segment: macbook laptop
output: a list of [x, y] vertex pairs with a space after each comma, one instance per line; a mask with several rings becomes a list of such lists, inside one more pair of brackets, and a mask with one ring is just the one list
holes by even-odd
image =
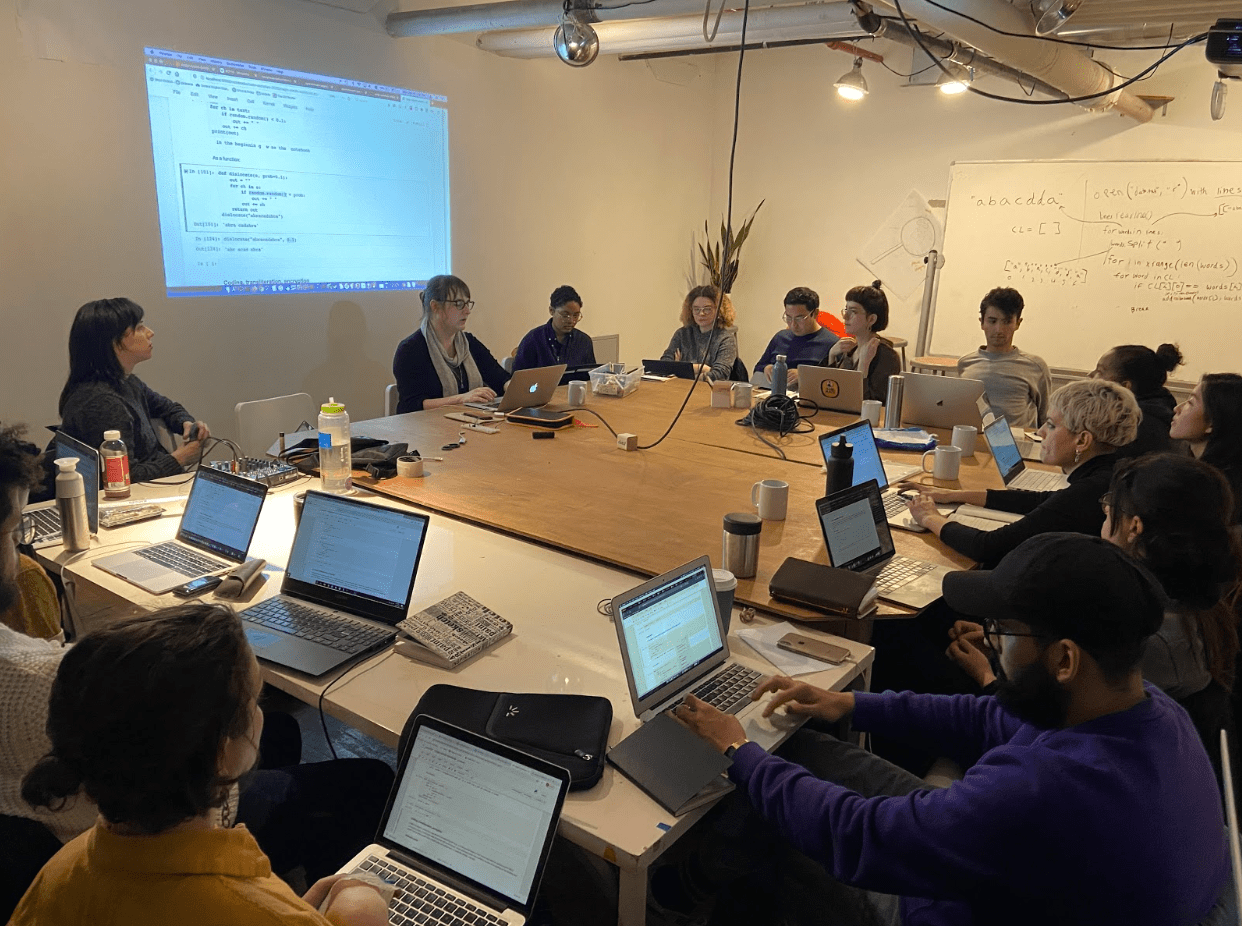
[[696, 379], [695, 363], [685, 361], [643, 360], [642, 364], [644, 371], [644, 375], [690, 379]]
[[1062, 473], [1051, 471], [1028, 470], [1025, 466], [1018, 444], [1006, 419], [1002, 415], [982, 430], [1006, 488], [1034, 491], [1056, 491], [1068, 486], [1068, 480]]
[[569, 365], [561, 376], [560, 385], [566, 385], [571, 382], [578, 381], [589, 381], [589, 375], [591, 371], [599, 368], [600, 364], [588, 364], [584, 365]]
[[427, 924], [442, 926], [520, 926], [528, 920], [551, 851], [569, 781], [569, 773], [562, 768], [424, 714], [416, 719], [374, 842], [339, 870], [342, 874], [368, 870], [398, 888], [388, 912], [392, 926]]
[[[54, 458], [76, 458], [78, 462], [76, 469], [83, 479], [89, 531], [93, 535], [98, 533], [99, 525], [100, 462], [98, 450], [60, 431], [55, 431], [53, 448]], [[29, 514], [35, 521], [37, 533], [33, 545], [36, 549], [57, 544], [62, 541], [61, 517], [54, 501], [29, 506], [24, 513]]]
[[407, 615], [430, 518], [407, 508], [386, 507], [345, 497], [308, 490], [279, 594], [244, 610], [240, 615], [252, 648], [259, 658], [311, 675], [320, 675], [342, 664], [384, 648], [396, 637], [395, 625]]
[[542, 407], [550, 401], [566, 369], [565, 364], [527, 369], [514, 372], [506, 386], [504, 395], [487, 403], [465, 403], [467, 407], [500, 412], [506, 412], [525, 407]]
[[651, 580], [612, 599], [612, 613], [635, 715], [646, 724], [681, 702], [688, 692], [728, 713], [734, 713], [742, 723], [748, 738], [767, 748], [776, 745], [792, 728], [778, 729], [768, 722], [760, 722], [761, 706], [748, 697], [764, 674], [730, 660], [727, 638], [719, 611], [709, 556], [705, 555]]
[[817, 501], [816, 505], [830, 564], [875, 577], [879, 598], [889, 602], [921, 610], [940, 597], [943, 577], [953, 569], [896, 554], [881, 500], [879, 487], [874, 479]]
[[191, 580], [224, 572], [245, 561], [268, 488], [265, 484], [233, 474], [205, 467], [198, 470], [192, 485], [175, 540], [165, 542], [95, 559], [95, 566], [134, 584], [153, 594], [163, 594]]
[[[886, 468], [876, 444], [871, 424], [868, 420], [862, 419], [856, 423], [830, 431], [819, 438], [826, 465], [829, 458], [831, 445], [844, 435], [846, 442], [853, 447], [853, 485], [857, 486], [870, 480], [875, 480], [882, 493], [881, 497], [888, 522], [893, 527], [920, 533], [925, 530], [910, 516], [906, 500], [896, 490], [891, 488]], [[923, 471], [922, 466], [913, 465], [902, 467], [893, 467], [894, 484]]]
[[902, 425], [950, 429], [958, 425], [971, 425], [981, 430], [983, 417], [991, 411], [984, 394], [984, 385], [980, 380], [927, 374], [905, 373], [902, 418]]
[[800, 399], [814, 403], [818, 409], [860, 414], [863, 397], [863, 384], [864, 374], [860, 371], [837, 369], [804, 364], [798, 366], [798, 395]]

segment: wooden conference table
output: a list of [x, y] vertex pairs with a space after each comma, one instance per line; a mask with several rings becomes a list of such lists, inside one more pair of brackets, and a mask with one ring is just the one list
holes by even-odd
[[[787, 519], [762, 523], [757, 575], [739, 581], [735, 600], [771, 615], [812, 620], [821, 615], [769, 597], [769, 580], [787, 556], [827, 563], [814, 503], [825, 491], [819, 436], [858, 419], [855, 415], [821, 412], [807, 422], [813, 431], [780, 438], [773, 432], [763, 432], [789, 456], [784, 461], [749, 428], [735, 424], [745, 410], [710, 407], [709, 388], [699, 384], [672, 433], [654, 448], [626, 453], [603, 426], [565, 429], [550, 440], [532, 440], [532, 429], [497, 421], [497, 435], [465, 429], [466, 444], [449, 452], [439, 449], [462, 433], [463, 424], [444, 417], [444, 410], [425, 411], [354, 423], [353, 434], [407, 443], [425, 457], [440, 456], [444, 462], [425, 462], [425, 477], [389, 479], [369, 486], [373, 491], [497, 530], [649, 576], [657, 575], [699, 554], [710, 553], [714, 566], [721, 566], [722, 518], [728, 512], [751, 511], [751, 487], [758, 480], [777, 479], [790, 483]], [[637, 433], [640, 445], [652, 444], [665, 430], [686, 395], [687, 381], [643, 382], [635, 393], [621, 399], [591, 396], [586, 408], [603, 415], [617, 432]], [[898, 553], [954, 568], [969, 569], [974, 563], [944, 546], [932, 534], [893, 531]], [[962, 459], [961, 478], [949, 487], [1000, 488], [1003, 484], [980, 436], [975, 457]], [[919, 454], [884, 452], [884, 458], [902, 464], [918, 464]], [[563, 387], [549, 409], [566, 407]], [[577, 416], [588, 426], [599, 422], [585, 411]], [[837, 620], [834, 633], [846, 629]]]
[[[409, 714], [427, 687], [439, 683], [496, 691], [572, 693], [601, 695], [612, 701], [614, 717], [608, 740], [611, 747], [637, 729], [612, 622], [595, 605], [642, 581], [631, 573], [450, 518], [432, 516], [411, 606], [417, 611], [462, 589], [514, 623], [514, 632], [495, 647], [452, 672], [423, 665], [388, 650], [349, 669], [338, 681], [333, 673], [317, 679], [263, 663], [264, 680], [314, 706], [321, 701], [326, 712], [394, 747]], [[609, 766], [600, 783], [587, 791], [570, 793], [563, 812], [560, 834], [619, 869], [618, 923], [630, 926], [644, 924], [648, 867], [708, 811], [706, 807], [676, 818]], [[56, 546], [38, 552], [62, 572], [78, 632], [176, 603], [170, 595], [154, 596], [91, 565], [91, 559], [137, 544], [169, 539], [175, 533], [180, 507], [174, 503], [163, 518], [104, 532], [85, 554], [68, 554]], [[264, 582], [242, 601], [225, 602], [243, 608], [278, 592], [294, 531], [293, 494], [317, 483], [305, 480], [269, 492], [249, 553], [269, 560]], [[851, 651], [849, 662], [803, 677], [814, 684], [833, 689], [868, 685], [873, 649], [862, 643], [829, 637]], [[744, 626], [734, 619], [730, 643], [734, 658], [768, 674], [775, 667], [736, 636]], [[170, 495], [169, 487], [143, 486], [135, 495]], [[380, 497], [381, 504], [401, 504]]]

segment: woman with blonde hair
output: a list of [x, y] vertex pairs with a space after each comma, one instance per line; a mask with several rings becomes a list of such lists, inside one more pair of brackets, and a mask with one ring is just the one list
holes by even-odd
[[[909, 502], [911, 514], [920, 525], [937, 535], [947, 546], [989, 567], [996, 564], [1004, 555], [1030, 537], [1051, 531], [1066, 531], [1098, 535], [1104, 518], [1098, 500], [1107, 490], [1117, 456], [1115, 450], [1134, 441], [1141, 415], [1135, 396], [1125, 387], [1099, 378], [1071, 382], [1055, 391], [1050, 398], [1047, 419], [1039, 430], [1041, 462], [1059, 466], [1069, 479], [1067, 488], [1050, 492], [1015, 490], [948, 490], [919, 486], [920, 494]], [[991, 532], [948, 520], [937, 511], [936, 503], [966, 503], [1019, 514], [1024, 517]]]
[[681, 326], [675, 331], [660, 360], [688, 362], [694, 364], [696, 373], [717, 380], [729, 380], [738, 355], [734, 311], [729, 295], [721, 293], [715, 285], [705, 284], [691, 289], [683, 301], [680, 316]]

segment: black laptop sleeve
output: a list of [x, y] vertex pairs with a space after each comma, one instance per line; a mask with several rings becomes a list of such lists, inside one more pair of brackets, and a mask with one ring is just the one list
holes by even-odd
[[417, 715], [427, 714], [510, 746], [567, 769], [571, 776], [570, 790], [589, 789], [599, 781], [603, 771], [607, 741], [612, 719], [612, 704], [603, 697], [565, 694], [501, 693], [437, 684], [428, 689], [415, 707], [402, 731], [401, 746], [403, 751]]

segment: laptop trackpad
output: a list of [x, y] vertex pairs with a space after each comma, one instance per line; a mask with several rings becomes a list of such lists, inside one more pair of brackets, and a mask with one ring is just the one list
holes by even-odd
[[105, 557], [95, 561], [95, 565], [105, 570], [119, 574], [132, 581], [141, 582], [148, 582], [168, 574], [168, 567], [131, 553], [124, 553], [113, 556]]

